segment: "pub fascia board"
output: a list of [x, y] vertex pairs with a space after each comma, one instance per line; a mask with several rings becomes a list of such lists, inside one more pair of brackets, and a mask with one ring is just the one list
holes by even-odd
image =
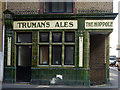
[[[85, 20], [85, 29], [113, 29], [113, 20]], [[95, 27], [94, 24], [92, 25], [94, 26], [87, 26], [86, 22], [87, 23], [88, 22], [89, 23], [96, 23], [100, 22], [104, 23], [108, 22], [110, 26], [102, 26]], [[110, 24], [111, 24], [112, 25], [110, 25]]]
[[[78, 21], [76, 20], [41, 20], [39, 21], [14, 21], [13, 24], [13, 29], [15, 30], [17, 30], [30, 29], [28, 30], [33, 29], [77, 29], [78, 27]], [[50, 27], [40, 27], [26, 28], [19, 28], [17, 23], [30, 23], [31, 22], [38, 22], [36, 23], [41, 22], [50, 22]], [[60, 22], [64, 23], [65, 22], [69, 22], [67, 23], [73, 22], [73, 27], [55, 27], [55, 25], [58, 21], [59, 24]]]

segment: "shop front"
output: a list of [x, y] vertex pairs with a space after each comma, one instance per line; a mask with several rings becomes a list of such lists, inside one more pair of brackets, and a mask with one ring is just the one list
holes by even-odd
[[18, 83], [19, 82], [28, 82], [33, 84], [48, 85], [72, 85], [87, 86], [97, 84], [102, 84], [109, 83], [109, 35], [113, 29], [113, 21], [117, 14], [98, 14], [100, 15], [92, 14], [87, 14], [89, 15], [81, 14], [74, 15], [70, 14], [66, 15], [64, 14], [52, 15], [54, 14], [46, 15], [16, 15], [9, 12], [11, 11], [5, 11], [5, 40], [4, 67], [4, 82]]

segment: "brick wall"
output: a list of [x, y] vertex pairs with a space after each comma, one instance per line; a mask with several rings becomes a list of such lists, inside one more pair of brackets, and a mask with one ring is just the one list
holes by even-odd
[[113, 11], [113, 2], [76, 2], [75, 5], [75, 7], [77, 11], [77, 13], [112, 13]]
[[8, 2], [8, 9], [14, 13], [15, 14], [38, 14], [40, 11], [40, 3], [38, 2]]
[[[113, 11], [113, 2], [75, 2], [75, 7], [77, 11], [77, 13], [112, 13]], [[14, 13], [17, 14], [39, 14], [40, 12], [40, 7], [41, 9], [40, 4], [41, 6], [40, 2], [8, 2], [8, 9]]]

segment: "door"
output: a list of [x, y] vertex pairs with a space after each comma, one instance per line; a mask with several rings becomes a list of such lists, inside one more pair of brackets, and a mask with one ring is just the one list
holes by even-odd
[[30, 46], [17, 46], [17, 63], [16, 67], [17, 65], [16, 76], [16, 81], [19, 82], [30, 82], [31, 78], [31, 68], [32, 54], [32, 47]]
[[106, 57], [105, 54], [106, 56], [105, 47], [105, 35], [93, 34], [90, 36], [90, 81], [91, 85], [104, 84], [106, 83]]

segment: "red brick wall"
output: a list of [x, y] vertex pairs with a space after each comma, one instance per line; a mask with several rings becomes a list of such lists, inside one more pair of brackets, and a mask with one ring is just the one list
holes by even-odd
[[[75, 10], [77, 10], [73, 12], [80, 13], [112, 13], [113, 11], [113, 3], [111, 2], [75, 2]], [[43, 8], [42, 10], [43, 4], [44, 3], [36, 2], [8, 2], [8, 9], [16, 14], [37, 14], [41, 12], [42, 14]]]

